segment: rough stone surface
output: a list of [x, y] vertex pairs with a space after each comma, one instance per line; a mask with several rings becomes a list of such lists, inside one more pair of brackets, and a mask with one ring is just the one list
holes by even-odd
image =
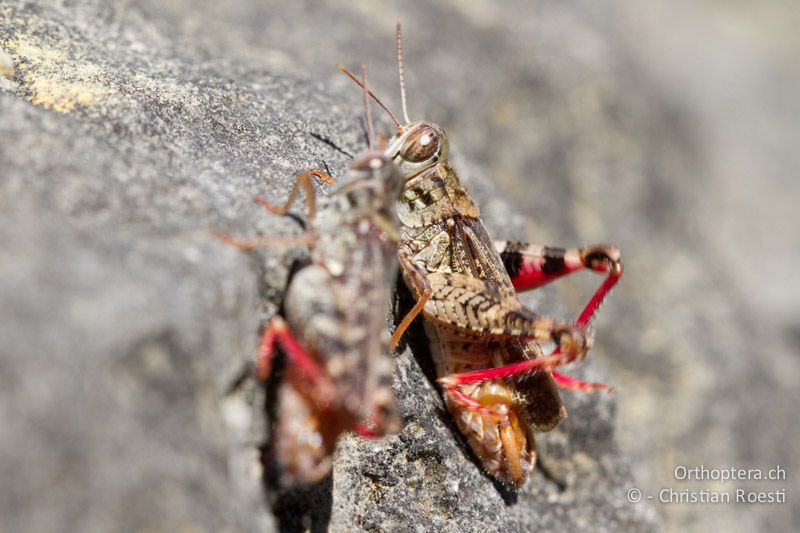
[[[785, 148], [797, 139], [796, 69], [791, 68], [793, 13], [777, 4], [753, 17], [712, 3], [658, 3], [644, 10], [628, 0], [596, 2], [463, 2], [222, 2], [178, 0], [27, 2], [0, 2], [0, 46], [14, 66], [0, 81], [0, 531], [245, 530], [615, 531], [666, 528], [791, 530], [800, 515], [796, 503], [773, 506], [630, 505], [625, 495], [634, 485], [655, 496], [660, 488], [714, 488], [674, 481], [674, 466], [786, 467], [795, 493], [798, 463], [797, 306], [777, 273], [797, 262], [797, 215], [792, 203], [797, 155]], [[305, 252], [293, 249], [240, 254], [210, 239], [208, 229], [223, 228], [240, 235], [297, 233], [298, 223], [270, 216], [250, 202], [254, 194], [283, 198], [297, 170], [327, 165], [336, 176], [365, 145], [358, 92], [332, 65], [367, 63], [372, 87], [397, 109], [392, 33], [396, 19], [405, 23], [410, 112], [446, 126], [457, 166], [480, 205], [491, 232], [498, 237], [570, 245], [609, 239], [624, 249], [628, 275], [598, 320], [594, 357], [572, 374], [615, 384], [616, 397], [564, 395], [571, 416], [556, 430], [539, 438], [542, 468], [518, 495], [487, 479], [443, 410], [421, 335], [413, 330], [397, 359], [395, 391], [407, 426], [399, 435], [379, 441], [343, 438], [332, 478], [305, 491], [285, 491], [271, 485], [260, 464], [260, 447], [268, 434], [268, 392], [249, 383], [231, 391], [254, 350], [260, 325], [278, 309], [291, 263]], [[528, 301], [562, 317], [580, 306], [597, 280], [586, 278], [530, 295]], [[744, 486], [765, 490], [789, 486], [764, 483]]]

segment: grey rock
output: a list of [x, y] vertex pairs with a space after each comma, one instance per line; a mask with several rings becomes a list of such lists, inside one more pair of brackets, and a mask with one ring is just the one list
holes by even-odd
[[[783, 167], [766, 165], [763, 146], [716, 134], [737, 122], [696, 84], [684, 93], [673, 84], [705, 70], [704, 57], [658, 56], [661, 32], [626, 19], [628, 1], [596, 5], [517, 1], [498, 9], [494, 3], [354, 3], [173, 1], [34, 3], [11, 0], [0, 4], [0, 46], [13, 61], [13, 77], [0, 76], [0, 488], [0, 531], [215, 530], [269, 531], [275, 529], [498, 531], [541, 530], [652, 531], [662, 523], [657, 510], [675, 527], [768, 527], [789, 530], [797, 505], [734, 507], [629, 504], [625, 493], [634, 486], [654, 495], [661, 487], [686, 488], [670, 475], [676, 464], [763, 467], [779, 464], [796, 471], [797, 349], [796, 307], [766, 280], [765, 296], [750, 296], [751, 271], [730, 259], [741, 251], [729, 236], [748, 222], [726, 214], [726, 206], [754, 191], [744, 171], [726, 183], [733, 160], [772, 170], [762, 193], [781, 214], [793, 213], [775, 190], [797, 191]], [[250, 201], [255, 194], [283, 199], [297, 170], [327, 166], [337, 176], [365, 145], [358, 90], [332, 66], [368, 64], [372, 88], [397, 107], [392, 34], [396, 19], [405, 22], [410, 114], [442, 123], [450, 133], [455, 163], [479, 203], [493, 236], [568, 245], [609, 239], [623, 248], [629, 273], [599, 317], [594, 357], [571, 374], [616, 385], [616, 397], [563, 394], [571, 416], [539, 441], [542, 466], [518, 495], [485, 477], [443, 408], [421, 334], [413, 332], [397, 358], [395, 390], [406, 425], [399, 435], [372, 442], [349, 436], [342, 440], [331, 480], [302, 491], [273, 487], [260, 459], [269, 434], [269, 390], [247, 382], [233, 388], [254, 353], [260, 325], [279, 308], [291, 264], [306, 255], [298, 248], [239, 254], [209, 237], [214, 227], [242, 235], [298, 233], [297, 221], [272, 217]], [[734, 93], [778, 129], [777, 139], [797, 139], [795, 124], [772, 111], [798, 81], [787, 73], [765, 92]], [[579, 307], [597, 279], [538, 291], [526, 301], [560, 317]], [[765, 232], [755, 226], [744, 238], [763, 254]], [[707, 85], [721, 91], [732, 82], [711, 74]], [[796, 247], [777, 257], [789, 266]]]

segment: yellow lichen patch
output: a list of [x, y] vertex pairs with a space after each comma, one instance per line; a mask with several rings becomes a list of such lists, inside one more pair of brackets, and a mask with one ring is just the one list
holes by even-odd
[[7, 43], [6, 47], [21, 73], [23, 91], [28, 99], [34, 104], [63, 113], [70, 113], [79, 106], [89, 107], [109, 97], [116, 90], [105, 83], [103, 71], [92, 63], [71, 58], [60, 51], [23, 38]]
[[79, 83], [65, 83], [60, 79], [36, 79], [30, 85], [32, 92], [29, 99], [34, 104], [63, 113], [68, 113], [72, 111], [78, 106], [92, 106], [106, 97], [108, 93], [104, 88], [94, 87]]
[[10, 42], [10, 50], [18, 56], [36, 64], [44, 64], [53, 65], [67, 61], [67, 57], [63, 53], [50, 49], [41, 47], [23, 38], [16, 41]]

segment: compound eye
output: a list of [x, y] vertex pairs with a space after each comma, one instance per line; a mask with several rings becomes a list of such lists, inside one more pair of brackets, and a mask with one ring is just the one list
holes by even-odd
[[366, 171], [366, 172], [379, 170], [385, 167], [388, 163], [386, 157], [381, 154], [369, 154], [360, 158], [353, 163], [352, 168], [359, 171]]
[[415, 164], [429, 159], [437, 153], [440, 144], [439, 135], [431, 128], [427, 126], [423, 126], [411, 133], [404, 143], [401, 152], [404, 159]]
[[368, 163], [370, 168], [374, 170], [378, 170], [382, 168], [386, 165], [387, 162], [384, 158], [377, 157], [370, 158]]

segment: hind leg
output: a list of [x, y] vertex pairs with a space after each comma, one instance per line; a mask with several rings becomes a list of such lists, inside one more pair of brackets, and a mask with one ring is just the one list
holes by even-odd
[[532, 244], [503, 241], [496, 241], [495, 246], [511, 278], [515, 288], [519, 291], [531, 290], [551, 282], [568, 274], [582, 270], [590, 270], [601, 273], [608, 273], [607, 277], [586, 305], [576, 322], [580, 325], [586, 325], [590, 322], [600, 305], [623, 274], [621, 255], [618, 248], [608, 245], [599, 245], [568, 249]]

